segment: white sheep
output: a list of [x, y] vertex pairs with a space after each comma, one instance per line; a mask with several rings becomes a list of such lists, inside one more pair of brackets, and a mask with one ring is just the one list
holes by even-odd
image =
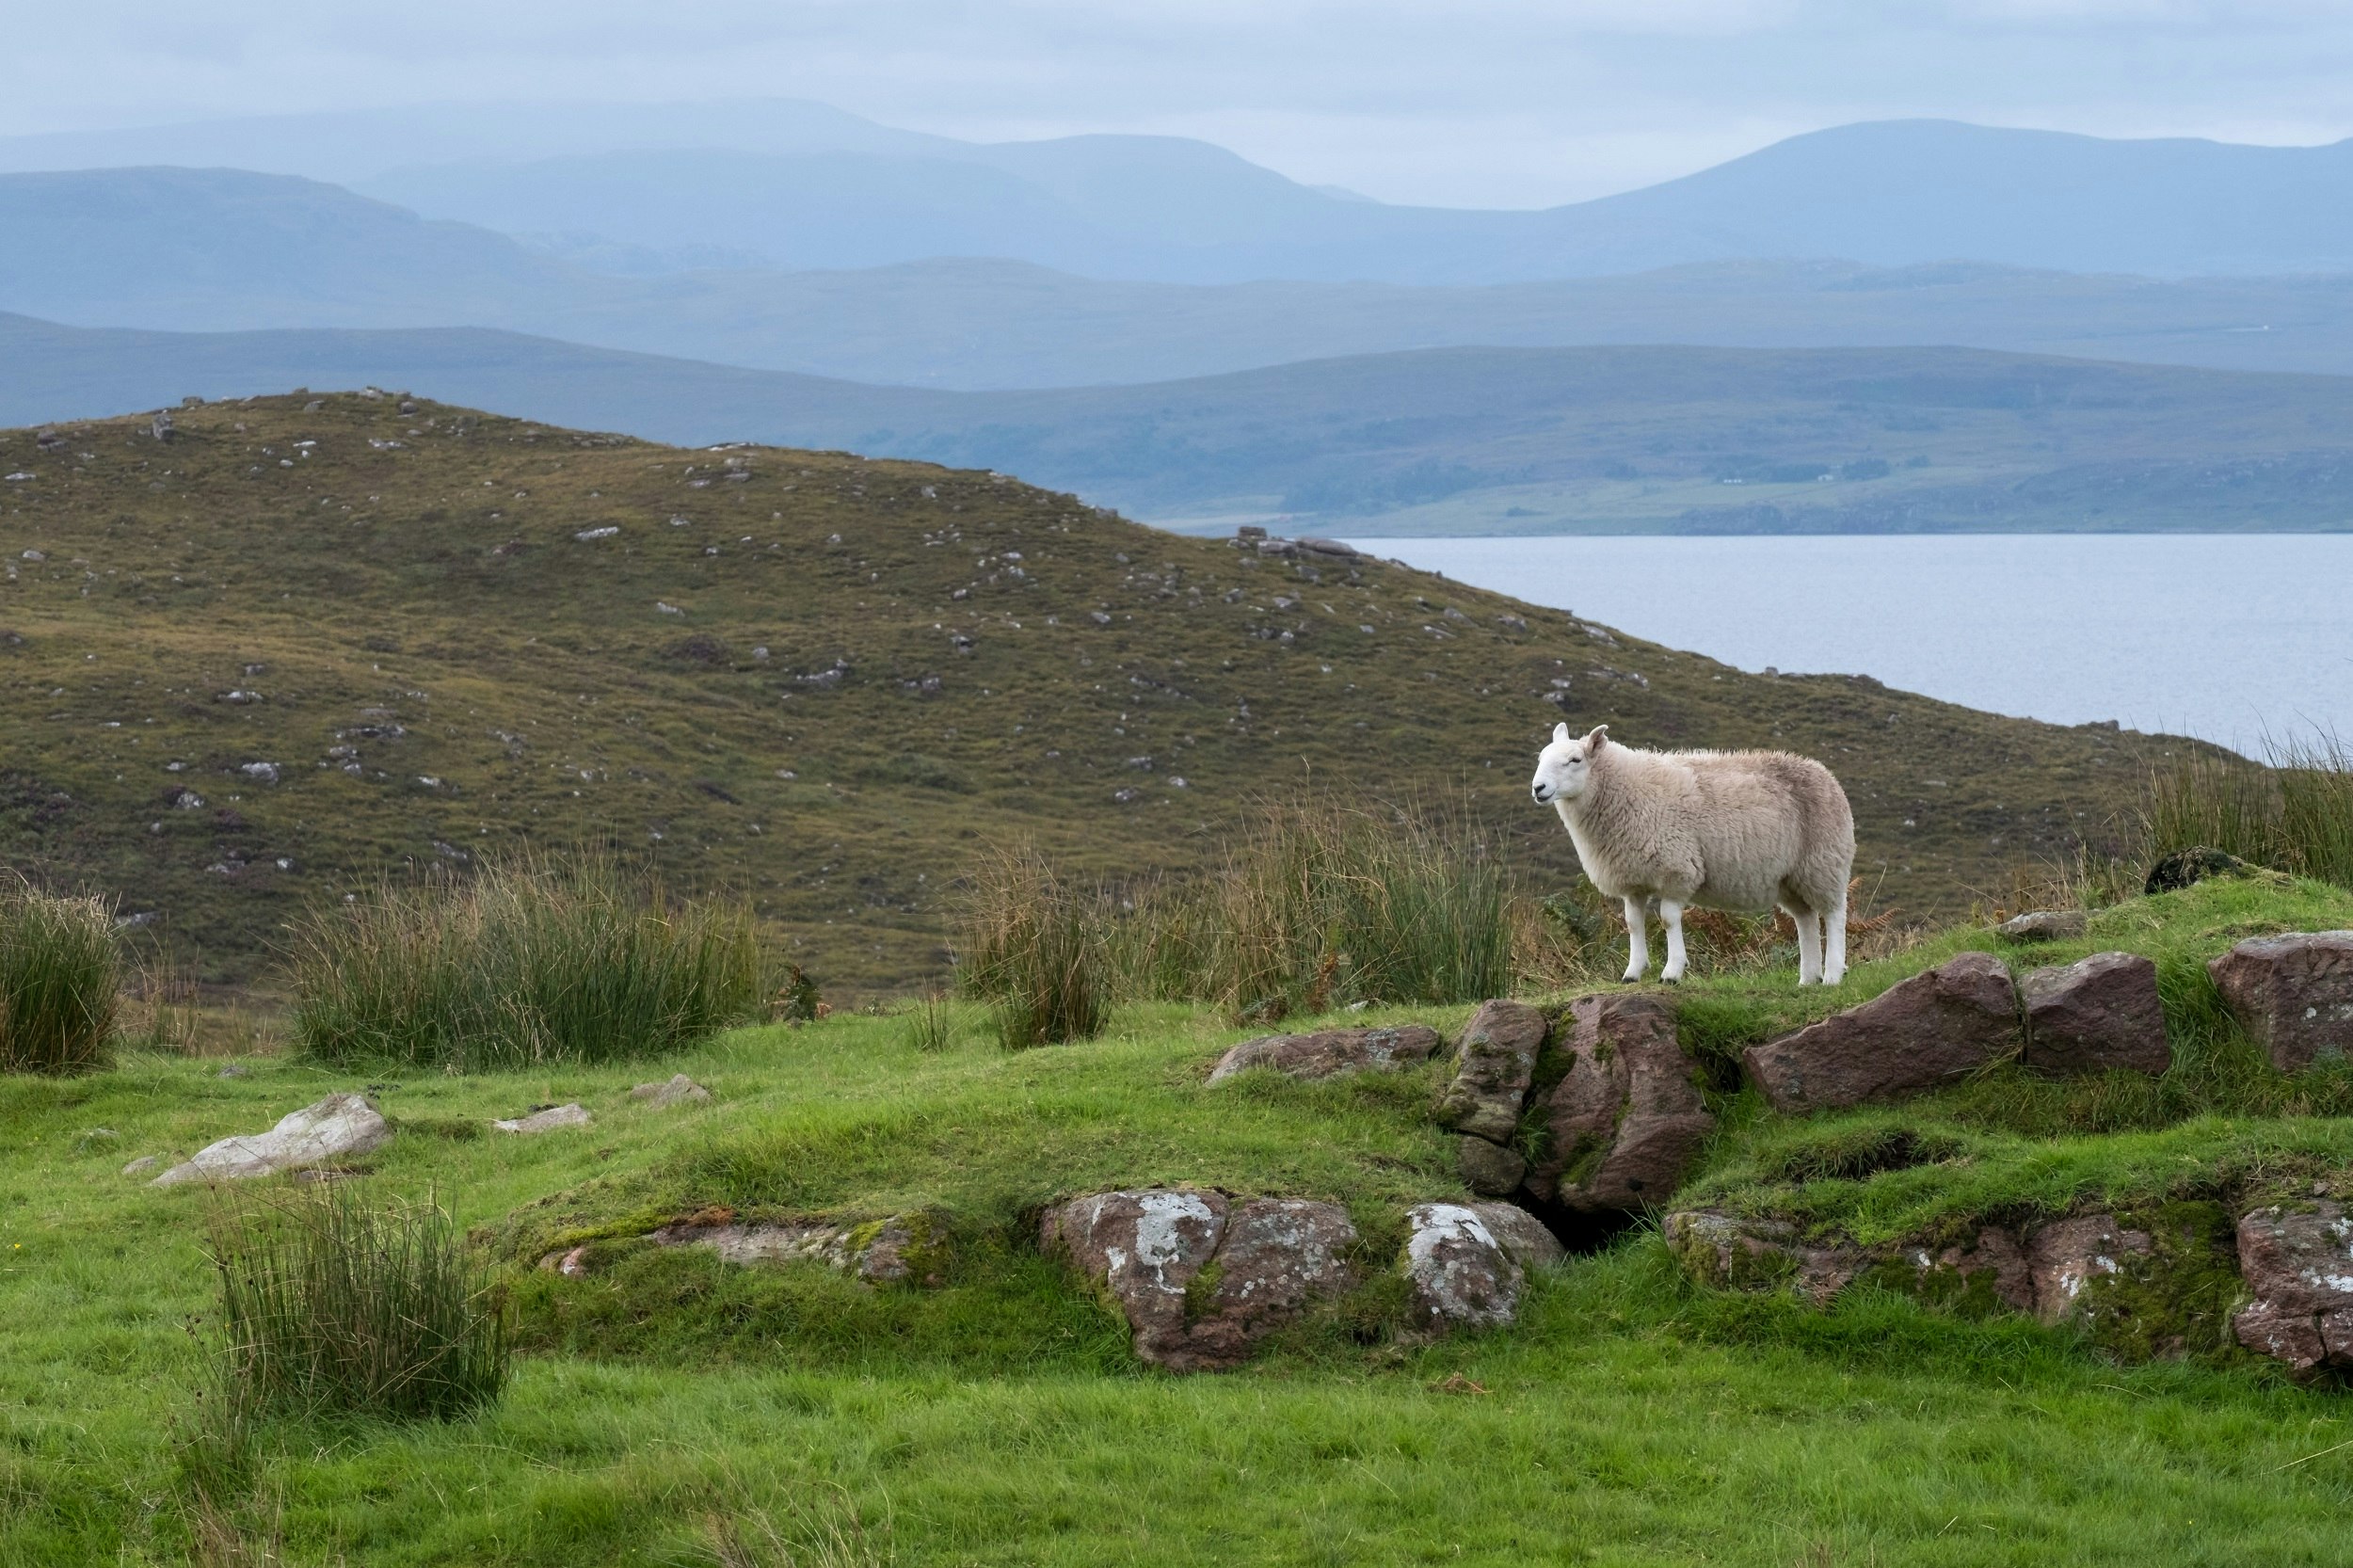
[[1783, 752], [1651, 752], [1608, 741], [1606, 725], [1575, 738], [1561, 723], [1541, 754], [1530, 790], [1537, 803], [1553, 805], [1566, 826], [1586, 873], [1596, 888], [1622, 901], [1631, 943], [1626, 981], [1641, 980], [1649, 966], [1644, 903], [1655, 898], [1667, 931], [1667, 954], [1661, 979], [1679, 982], [1687, 967], [1681, 915], [1688, 904], [1743, 911], [1784, 908], [1797, 925], [1801, 984], [1839, 984], [1846, 969], [1847, 898], [1854, 852], [1852, 815], [1845, 792], [1830, 771], [1817, 761]]

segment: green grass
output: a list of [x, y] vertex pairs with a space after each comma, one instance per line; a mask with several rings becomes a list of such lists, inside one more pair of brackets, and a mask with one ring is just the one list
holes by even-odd
[[466, 877], [439, 869], [311, 909], [291, 932], [292, 1029], [298, 1050], [324, 1064], [378, 1062], [461, 1068], [562, 1061], [604, 1061], [662, 1054], [758, 1016], [765, 1002], [762, 964], [749, 910], [716, 900], [668, 904], [658, 883], [632, 876], [606, 856], [592, 854], [492, 861]]
[[967, 993], [993, 1003], [997, 1038], [1005, 1048], [1017, 1049], [1090, 1038], [1101, 1032], [1109, 1013], [1112, 977], [1103, 939], [1103, 899], [1100, 891], [1051, 864], [1031, 844], [1001, 847], [984, 855], [972, 877], [957, 941], [959, 984]]
[[72, 1073], [91, 1070], [104, 1063], [120, 1005], [122, 963], [113, 929], [111, 906], [102, 898], [50, 895], [0, 873], [0, 1072]]
[[2194, 847], [2217, 848], [2256, 864], [2353, 888], [2353, 749], [2331, 735], [2274, 744], [2271, 767], [2258, 767], [2225, 756], [2185, 753], [2153, 771], [2143, 809], [2140, 837], [2149, 857]]

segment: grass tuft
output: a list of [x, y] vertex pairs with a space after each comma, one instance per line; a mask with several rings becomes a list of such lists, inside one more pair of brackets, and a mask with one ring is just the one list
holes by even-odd
[[672, 907], [651, 877], [632, 876], [607, 856], [584, 854], [495, 861], [467, 880], [437, 868], [407, 883], [385, 882], [344, 904], [314, 906], [294, 929], [294, 1035], [301, 1052], [327, 1063], [387, 1060], [480, 1070], [550, 1061], [605, 1062], [672, 1051], [757, 1016], [764, 999], [760, 959], [750, 911], [740, 904], [707, 900]]
[[108, 903], [98, 898], [46, 895], [19, 879], [0, 883], [0, 1072], [62, 1074], [92, 1071], [104, 1065], [120, 1003], [121, 963]]
[[2146, 787], [2140, 823], [2142, 844], [2150, 860], [2183, 848], [2212, 847], [2260, 865], [2353, 888], [2353, 748], [2332, 735], [2272, 744], [2270, 768], [2225, 755], [2190, 751], [2153, 773]]
[[1105, 920], [1101, 894], [1062, 873], [1030, 844], [1000, 847], [984, 857], [973, 877], [959, 934], [960, 981], [969, 994], [994, 1003], [999, 1039], [1009, 1050], [1092, 1038], [1101, 1032], [1109, 1016], [1112, 977], [1103, 936]]

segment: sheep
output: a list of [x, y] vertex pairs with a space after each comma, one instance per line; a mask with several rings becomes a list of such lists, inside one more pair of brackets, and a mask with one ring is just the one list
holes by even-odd
[[1853, 817], [1845, 792], [1829, 770], [1815, 760], [1782, 752], [1652, 752], [1609, 742], [1605, 725], [1577, 738], [1561, 723], [1541, 753], [1530, 789], [1536, 803], [1553, 805], [1564, 824], [1587, 875], [1601, 892], [1621, 899], [1629, 934], [1628, 982], [1641, 980], [1649, 966], [1644, 901], [1655, 898], [1666, 930], [1667, 954], [1660, 979], [1677, 983], [1687, 968], [1681, 914], [1688, 904], [1746, 912], [1779, 907], [1790, 914], [1800, 936], [1800, 984], [1838, 984], [1846, 970], [1847, 900], [1854, 851]]

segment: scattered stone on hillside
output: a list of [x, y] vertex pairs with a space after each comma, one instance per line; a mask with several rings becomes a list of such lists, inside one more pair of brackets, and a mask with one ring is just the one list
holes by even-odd
[[2156, 1075], [2169, 1070], [2171, 1059], [2153, 961], [2139, 954], [2112, 952], [2093, 954], [2073, 964], [2035, 969], [2019, 980], [2019, 993], [2026, 1022], [2025, 1065], [2042, 1074], [2064, 1075], [2121, 1068]]
[[1987, 952], [1967, 952], [1899, 984], [1879, 997], [1775, 1041], [1750, 1047], [1743, 1054], [1745, 1066], [1775, 1110], [1786, 1113], [1847, 1106], [1933, 1089], [2017, 1052], [2023, 1043], [2014, 985], [2003, 961]]
[[1687, 1174], [1713, 1126], [1677, 1039], [1673, 1002], [1651, 993], [1604, 993], [1579, 998], [1570, 1005], [1569, 1071], [1550, 1093], [1545, 1108], [1549, 1151], [1528, 1176], [1530, 1192], [1575, 1210], [1591, 1213], [1633, 1211], [1663, 1203]]
[[2145, 896], [2180, 890], [2210, 878], [2222, 876], [2282, 881], [2287, 880], [2281, 873], [2252, 864], [2218, 849], [2201, 846], [2171, 852], [2153, 863], [2143, 885]]
[[339, 1093], [286, 1115], [267, 1133], [228, 1137], [203, 1148], [188, 1160], [163, 1172], [150, 1185], [162, 1186], [200, 1180], [232, 1179], [272, 1175], [373, 1151], [392, 1137], [392, 1128], [362, 1094]]
[[660, 1109], [686, 1103], [708, 1103], [713, 1098], [710, 1091], [681, 1073], [664, 1082], [650, 1082], [637, 1085], [629, 1092], [629, 1098]]
[[1529, 1269], [1559, 1261], [1562, 1254], [1557, 1240], [1526, 1211], [1506, 1204], [1430, 1203], [1414, 1207], [1408, 1213], [1409, 1237], [1399, 1267], [1409, 1287], [1414, 1332], [1428, 1338], [1460, 1328], [1492, 1328], [1514, 1321]]
[[2239, 1344], [2283, 1363], [2300, 1376], [2323, 1368], [2353, 1368], [2353, 1222], [2335, 1202], [2318, 1201], [2296, 1207], [2273, 1206], [2244, 1214], [2235, 1227], [2240, 1271], [2253, 1301], [2236, 1315], [2233, 1326]]
[[1354, 560], [1362, 554], [1355, 548], [1338, 540], [1318, 537], [1303, 537], [1294, 541], [1300, 551], [1313, 554], [1345, 560]]
[[216, 1075], [217, 1079], [228, 1080], [243, 1079], [251, 1076], [249, 1068], [240, 1064], [232, 1063], [221, 1067]]
[[1439, 1124], [1498, 1144], [1509, 1142], [1517, 1130], [1538, 1057], [1550, 1028], [1546, 1017], [1534, 1007], [1510, 1000], [1491, 1000], [1482, 1004], [1468, 1021], [1458, 1042], [1455, 1076], [1439, 1101], [1435, 1113]]
[[1996, 928], [1997, 935], [2009, 941], [2023, 943], [2072, 940], [2082, 937], [2088, 929], [2088, 916], [2081, 910], [2040, 910], [2021, 914], [2000, 923]]
[[161, 1162], [161, 1157], [151, 1155], [135, 1159], [124, 1165], [120, 1173], [125, 1176], [136, 1176], [155, 1169]]
[[1470, 1190], [1484, 1196], [1502, 1197], [1517, 1190], [1527, 1174], [1529, 1164], [1522, 1155], [1474, 1134], [1463, 1134], [1459, 1140], [1458, 1170]]
[[2046, 1321], [2058, 1322], [2076, 1313], [2087, 1288], [2122, 1273], [2128, 1259], [2150, 1255], [2153, 1242], [2148, 1231], [2122, 1227], [2115, 1215], [2103, 1213], [2057, 1221], [2030, 1232], [2026, 1241], [2026, 1253], [2033, 1288], [2034, 1311]]
[[568, 1128], [585, 1128], [592, 1124], [591, 1114], [577, 1102], [564, 1105], [543, 1108], [518, 1118], [492, 1121], [493, 1129], [513, 1134], [532, 1135]]
[[160, 410], [152, 417], [150, 429], [152, 437], [158, 441], [168, 442], [174, 438], [174, 425], [171, 414], [167, 410]]
[[2318, 1062], [2340, 1061], [2353, 1054], [2353, 930], [2249, 938], [2207, 965], [2225, 1003], [2250, 1037], [2265, 1048], [2275, 1067], [2283, 1072], [2297, 1072]]
[[1819, 1305], [1828, 1303], [1874, 1259], [1861, 1248], [1843, 1245], [1817, 1246], [1800, 1241], [1795, 1226], [1783, 1222], [1748, 1218], [1716, 1210], [1689, 1210], [1667, 1215], [1661, 1229], [1670, 1248], [1696, 1280], [1719, 1288], [1749, 1290], [1789, 1285]]
[[[663, 1247], [697, 1246], [713, 1251], [723, 1261], [741, 1266], [808, 1261], [841, 1270], [869, 1284], [916, 1283], [931, 1287], [943, 1283], [952, 1252], [950, 1228], [943, 1215], [921, 1209], [850, 1225], [817, 1220], [767, 1223], [738, 1222], [728, 1209], [706, 1210], [655, 1230], [646, 1239]], [[543, 1259], [540, 1267], [569, 1275], [594, 1272], [593, 1253], [584, 1247]]]
[[1321, 1080], [1360, 1071], [1390, 1071], [1429, 1059], [1443, 1044], [1436, 1032], [1423, 1025], [1403, 1025], [1379, 1028], [1359, 1028], [1257, 1037], [1234, 1046], [1221, 1057], [1207, 1080], [1212, 1084], [1250, 1068], [1266, 1067], [1299, 1080]]
[[1116, 1304], [1133, 1330], [1135, 1353], [1144, 1361], [1176, 1371], [1220, 1370], [1239, 1365], [1266, 1334], [1296, 1319], [1313, 1300], [1347, 1289], [1355, 1278], [1345, 1254], [1358, 1237], [1344, 1209], [1334, 1204], [1267, 1197], [1238, 1203], [1214, 1191], [1153, 1189], [1093, 1194], [1049, 1208], [1040, 1221], [1043, 1250], [1064, 1256]]

